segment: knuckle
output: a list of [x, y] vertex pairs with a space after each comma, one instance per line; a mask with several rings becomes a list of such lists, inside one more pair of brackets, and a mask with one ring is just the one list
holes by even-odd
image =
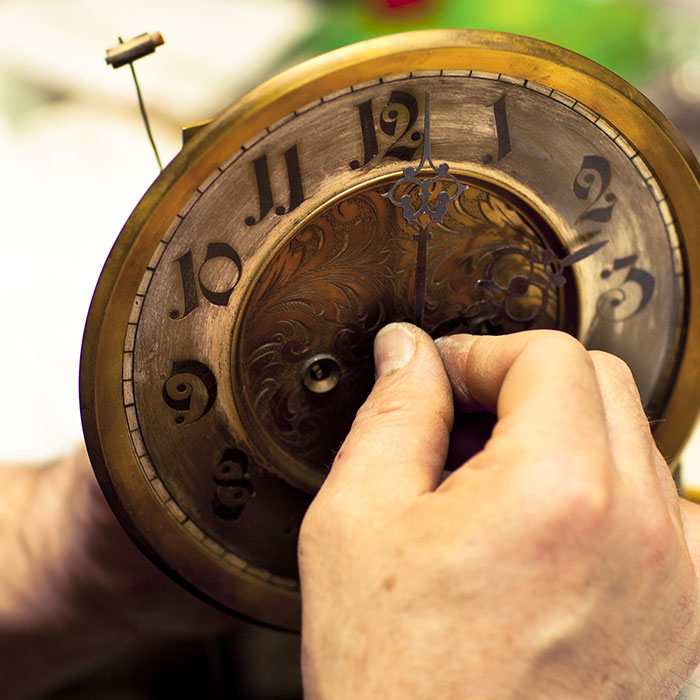
[[405, 391], [395, 390], [390, 393], [382, 390], [380, 385], [381, 379], [377, 382], [381, 391], [373, 391], [365, 402], [358, 410], [355, 419], [355, 423], [361, 423], [373, 420], [380, 416], [393, 416], [412, 411], [411, 398]]
[[307, 509], [301, 522], [299, 530], [299, 539], [315, 542], [323, 542], [336, 539], [358, 530], [361, 520], [362, 510], [358, 501], [359, 495], [349, 490], [329, 489], [322, 487]]
[[558, 348], [564, 351], [573, 353], [586, 354], [586, 350], [579, 340], [573, 336], [563, 331], [547, 329], [537, 329], [539, 330], [528, 331], [531, 335], [531, 343], [536, 343]]
[[322, 524], [322, 519], [318, 514], [319, 508], [313, 502], [304, 515], [299, 528], [299, 544], [312, 542], [316, 540], [319, 534], [323, 531]]
[[544, 503], [537, 504], [546, 529], [563, 535], [566, 542], [571, 539], [585, 541], [602, 534], [609, 526], [613, 497], [611, 487], [607, 480], [583, 476], [576, 478], [563, 479], [557, 488], [556, 497], [552, 498], [551, 493]]
[[367, 540], [365, 523], [354, 499], [334, 494], [325, 494], [322, 489], [307, 510], [300, 524], [297, 545], [297, 558], [300, 569], [306, 572], [317, 570], [319, 566], [326, 568], [340, 556], [347, 563], [351, 559], [358, 557], [364, 549]]
[[613, 354], [601, 351], [594, 350], [589, 352], [595, 367], [598, 372], [604, 372], [609, 375], [625, 381], [627, 383], [636, 384], [631, 370], [625, 361]]
[[325, 558], [324, 553], [328, 551], [324, 539], [318, 535], [321, 534], [315, 529], [310, 528], [302, 523], [297, 542], [297, 562], [300, 576], [303, 580], [304, 575], [317, 569], [319, 565]]
[[593, 370], [593, 364], [589, 353], [577, 338], [562, 331], [554, 330], [541, 329], [524, 332], [528, 334], [528, 342], [522, 347], [522, 352], [540, 358], [543, 362], [552, 360], [565, 361], [588, 364]]

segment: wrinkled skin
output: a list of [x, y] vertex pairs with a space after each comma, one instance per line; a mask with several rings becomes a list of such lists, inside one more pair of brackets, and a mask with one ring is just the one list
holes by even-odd
[[32, 697], [38, 692], [52, 688], [120, 655], [166, 637], [210, 635], [234, 628], [235, 620], [193, 597], [156, 568], [129, 539], [107, 505], [92, 472], [86, 453], [82, 450], [71, 457], [43, 467], [0, 466], [0, 639], [1, 697], [10, 699]]
[[[575, 340], [556, 333], [540, 332], [497, 338], [456, 337], [434, 342], [412, 326], [390, 327], [379, 335], [376, 347], [378, 381], [338, 456], [330, 475], [304, 520], [299, 544], [303, 597], [303, 668], [306, 700], [537, 699], [653, 700], [672, 699], [698, 660], [697, 566], [700, 536], [699, 508], [678, 498], [667, 468], [653, 442], [629, 371], [619, 360], [600, 353], [587, 353]], [[234, 628], [235, 622], [195, 599], [157, 570], [128, 539], [106, 504], [83, 452], [43, 468], [0, 467], [0, 646], [2, 698], [27, 698], [165, 635], [205, 636]], [[498, 423], [486, 447], [442, 481], [455, 408], [458, 414], [486, 410], [498, 413]], [[451, 445], [470, 443], [470, 436], [452, 433]], [[456, 432], [472, 432], [469, 421], [460, 421]]]
[[[375, 346], [378, 379], [303, 522], [299, 548], [303, 603], [302, 658], [306, 700], [496, 700], [523, 699], [659, 700], [673, 698], [699, 661], [698, 579], [700, 507], [678, 498], [669, 470], [653, 441], [630, 371], [620, 360], [601, 352], [588, 352], [575, 340], [558, 332], [538, 331], [499, 337], [453, 336], [436, 343], [411, 325], [390, 325], [379, 334]], [[455, 412], [488, 411], [498, 414], [495, 430], [483, 449], [441, 481]]]

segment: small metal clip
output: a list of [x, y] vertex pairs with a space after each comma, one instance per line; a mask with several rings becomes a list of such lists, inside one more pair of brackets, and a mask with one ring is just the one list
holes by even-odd
[[139, 59], [154, 52], [157, 47], [164, 44], [164, 40], [160, 32], [155, 32], [151, 34], [144, 33], [124, 42], [120, 38], [120, 43], [112, 48], [107, 49], [105, 61], [115, 69]]

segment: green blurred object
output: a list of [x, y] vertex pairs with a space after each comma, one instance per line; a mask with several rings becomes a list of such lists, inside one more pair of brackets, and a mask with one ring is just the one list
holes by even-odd
[[633, 83], [645, 83], [664, 66], [652, 48], [652, 36], [658, 29], [659, 13], [654, 6], [642, 0], [437, 0], [412, 3], [409, 8], [388, 0], [318, 0], [318, 22], [313, 31], [294, 47], [294, 54], [286, 56], [289, 62], [328, 51], [345, 45], [377, 36], [403, 31], [433, 28], [453, 28], [486, 29], [522, 34], [555, 43], [593, 59]]

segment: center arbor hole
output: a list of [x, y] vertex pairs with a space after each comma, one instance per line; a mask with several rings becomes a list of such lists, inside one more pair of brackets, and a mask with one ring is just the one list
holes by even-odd
[[302, 379], [305, 387], [312, 392], [320, 394], [327, 393], [334, 389], [340, 379], [340, 366], [333, 356], [325, 354], [321, 354], [311, 358], [304, 363], [302, 373]]

